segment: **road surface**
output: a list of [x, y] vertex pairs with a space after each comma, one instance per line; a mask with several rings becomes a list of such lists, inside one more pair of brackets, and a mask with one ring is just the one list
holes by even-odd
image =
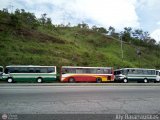
[[59, 114], [57, 113], [64, 114], [77, 114], [81, 113], [94, 114], [123, 114], [138, 113], [160, 114], [160, 86], [22, 86], [16, 86], [8, 85], [2, 86], [1, 84], [0, 89], [0, 113], [4, 113], [27, 114]]

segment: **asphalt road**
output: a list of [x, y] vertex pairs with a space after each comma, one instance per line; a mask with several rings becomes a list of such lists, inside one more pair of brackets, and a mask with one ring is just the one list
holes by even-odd
[[160, 114], [160, 86], [19, 86], [6, 85], [4, 86], [0, 86], [0, 113], [26, 114], [58, 114], [56, 113], [65, 114], [81, 114], [85, 113], [90, 114], [119, 114], [139, 113]]

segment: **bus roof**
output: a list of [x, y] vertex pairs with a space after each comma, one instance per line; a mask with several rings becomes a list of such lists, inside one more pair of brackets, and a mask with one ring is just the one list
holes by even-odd
[[119, 71], [123, 69], [121, 69], [116, 69], [113, 71]]
[[[148, 68], [121, 68], [121, 69], [117, 69], [117, 70], [122, 70], [122, 69], [156, 70], [156, 69], [148, 69]], [[115, 71], [116, 71], [116, 70]]]
[[35, 65], [10, 65], [5, 67], [57, 67], [55, 66], [47, 66]]
[[62, 66], [62, 68], [96, 68], [103, 69], [105, 68], [110, 69], [114, 67], [88, 67], [76, 66]]

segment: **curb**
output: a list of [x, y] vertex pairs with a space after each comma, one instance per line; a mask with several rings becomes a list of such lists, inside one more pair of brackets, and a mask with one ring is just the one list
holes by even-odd
[[160, 86], [160, 83], [0, 83], [0, 87], [7, 86]]

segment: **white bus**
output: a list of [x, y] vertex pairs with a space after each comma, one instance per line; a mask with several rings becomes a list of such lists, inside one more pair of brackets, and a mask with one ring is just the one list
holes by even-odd
[[61, 69], [61, 82], [96, 82], [100, 83], [101, 82], [105, 82], [114, 81], [114, 72], [112, 67], [86, 67], [70, 66], [62, 66]]
[[0, 66], [0, 81], [2, 78], [3, 70], [3, 66]]
[[156, 81], [159, 82], [160, 82], [160, 70], [157, 70], [156, 73], [157, 77], [156, 75]]
[[56, 76], [57, 72], [56, 70], [56, 66], [43, 66], [27, 65], [12, 65], [10, 66], [6, 66], [6, 67], [3, 74], [2, 79], [7, 81], [8, 83], [17, 82], [15, 81], [24, 82], [39, 82], [37, 83], [46, 82], [51, 82], [55, 80], [56, 80]]
[[154, 69], [136, 68], [123, 68], [121, 69], [115, 70], [114, 73], [115, 77], [115, 81], [119, 82], [123, 82], [126, 83], [130, 81], [142, 82], [146, 83], [151, 82], [157, 82], [156, 79], [156, 70]]

